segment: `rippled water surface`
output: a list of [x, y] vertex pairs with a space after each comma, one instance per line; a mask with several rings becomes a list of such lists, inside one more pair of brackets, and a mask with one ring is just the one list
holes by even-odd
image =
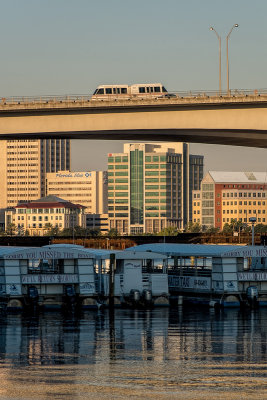
[[267, 309], [242, 313], [237, 310], [227, 310], [216, 313], [212, 310], [168, 309], [157, 309], [152, 311], [118, 310], [112, 315], [106, 310], [102, 312], [87, 312], [77, 316], [67, 316], [60, 313], [46, 313], [34, 318], [21, 315], [0, 316], [0, 399], [119, 399], [213, 399], [267, 399]]

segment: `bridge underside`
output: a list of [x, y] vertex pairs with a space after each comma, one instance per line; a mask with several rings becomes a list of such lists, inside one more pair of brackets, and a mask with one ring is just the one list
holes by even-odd
[[198, 104], [184, 104], [120, 105], [113, 106], [106, 104], [81, 106], [75, 103], [76, 105], [51, 106], [48, 104], [47, 108], [33, 109], [34, 105], [20, 109], [5, 109], [8, 105], [0, 107], [0, 140], [33, 139], [44, 139], [59, 138], [105, 140], [156, 141], [180, 141], [196, 143], [243, 146], [263, 148], [267, 148], [267, 100], [258, 100], [253, 102], [241, 101], [231, 103], [227, 102]]
[[103, 140], [120, 140], [143, 141], [169, 141], [174, 142], [178, 141], [196, 143], [255, 147], [262, 148], [267, 148], [267, 130], [255, 130], [249, 129], [245, 130], [235, 129], [132, 129], [128, 130], [106, 130], [84, 131], [56, 132], [16, 133], [8, 134], [2, 133], [0, 139], [4, 140], [29, 139], [65, 139], [63, 138], [76, 139]]

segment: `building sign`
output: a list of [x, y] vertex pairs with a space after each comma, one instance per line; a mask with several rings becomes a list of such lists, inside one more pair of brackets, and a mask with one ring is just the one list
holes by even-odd
[[78, 275], [76, 274], [46, 274], [48, 275], [42, 274], [28, 274], [21, 277], [21, 283], [24, 284], [56, 284], [73, 283], [77, 283], [79, 282]]
[[30, 260], [48, 259], [83, 259], [93, 258], [95, 257], [85, 252], [63, 250], [63, 251], [54, 250], [46, 249], [48, 250], [40, 249], [33, 249], [31, 250], [26, 250], [18, 252], [14, 252], [13, 254], [8, 254], [3, 257], [6, 259], [19, 259], [32, 259]]
[[267, 272], [242, 272], [238, 273], [238, 280], [241, 281], [267, 281]]
[[244, 246], [242, 247], [240, 247], [236, 250], [231, 251], [227, 252], [221, 254], [221, 257], [240, 257], [244, 258], [249, 257], [267, 257], [267, 247], [262, 247], [258, 246], [252, 247], [253, 246], [248, 247]]
[[125, 260], [124, 262], [124, 266], [125, 270], [130, 269], [141, 268], [142, 266], [142, 261], [140, 260]]
[[225, 281], [224, 284], [224, 290], [228, 292], [237, 292], [238, 290], [237, 281]]
[[84, 295], [85, 294], [95, 294], [95, 285], [94, 283], [90, 283], [86, 282], [88, 283], [81, 283], [80, 286], [80, 294]]
[[21, 285], [19, 284], [7, 284], [6, 287], [6, 293], [9, 295], [21, 295]]
[[56, 177], [59, 178], [88, 178], [92, 176], [91, 172], [74, 172], [72, 173], [56, 173]]
[[211, 278], [196, 277], [188, 276], [175, 276], [169, 275], [168, 277], [169, 287], [173, 289], [189, 289], [206, 290], [210, 290], [211, 286]]

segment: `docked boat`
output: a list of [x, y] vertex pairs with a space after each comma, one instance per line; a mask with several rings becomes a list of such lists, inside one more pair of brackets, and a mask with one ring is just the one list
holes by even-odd
[[20, 310], [27, 309], [34, 312], [38, 309], [54, 309], [63, 308], [73, 311], [77, 308], [97, 308], [110, 305], [111, 298], [115, 305], [128, 306], [147, 306], [168, 304], [168, 278], [164, 262], [167, 257], [161, 254], [142, 253], [89, 249], [75, 245], [52, 245], [36, 248], [0, 247], [0, 304], [3, 309], [12, 310]]
[[129, 249], [142, 252], [147, 251], [156, 252], [167, 256], [168, 285], [170, 294], [170, 300], [181, 305], [184, 302], [209, 305], [213, 307], [220, 306], [226, 307], [255, 306], [267, 306], [267, 248], [260, 246], [241, 246], [213, 245], [179, 244], [158, 243], [137, 246]]

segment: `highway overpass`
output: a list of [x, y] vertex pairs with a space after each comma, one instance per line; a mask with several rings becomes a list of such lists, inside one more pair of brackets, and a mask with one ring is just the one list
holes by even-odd
[[57, 138], [117, 140], [156, 141], [181, 141], [201, 143], [246, 146], [267, 148], [267, 93], [260, 94], [256, 91], [248, 94], [238, 93], [234, 95], [210, 96], [203, 94], [182, 97], [155, 99], [139, 99], [103, 101], [94, 101], [82, 96], [43, 98], [3, 99], [0, 103], [0, 139], [38, 139]]

